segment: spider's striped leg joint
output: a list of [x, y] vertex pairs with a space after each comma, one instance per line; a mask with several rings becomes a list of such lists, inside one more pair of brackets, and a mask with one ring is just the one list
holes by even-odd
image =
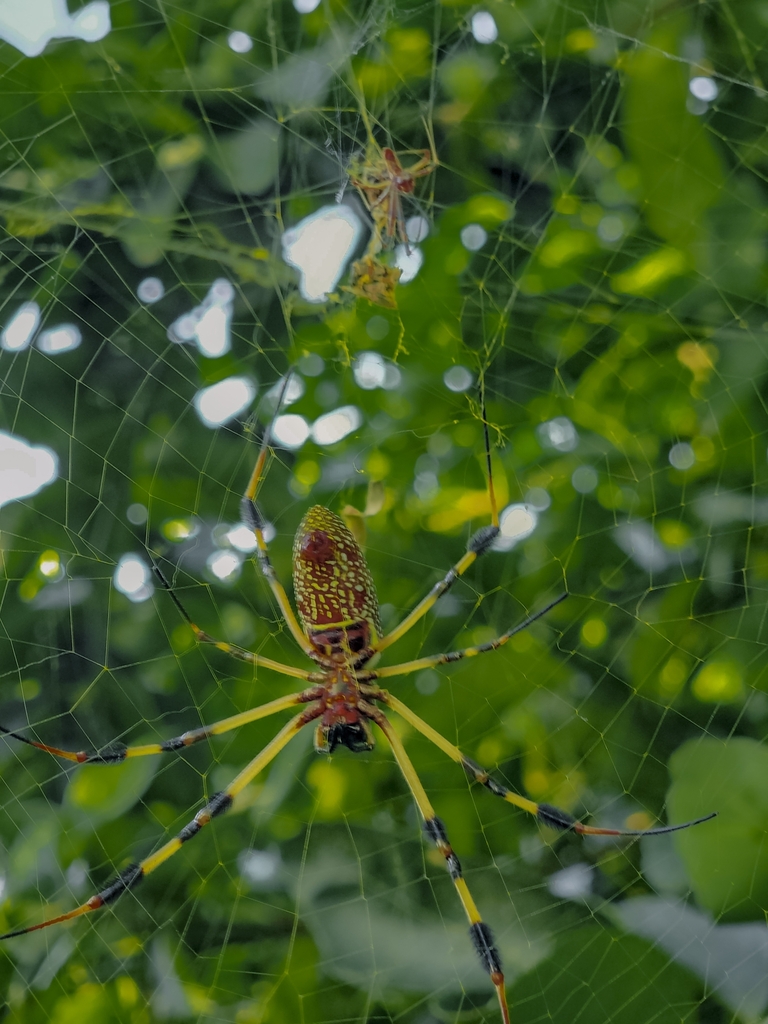
[[114, 901], [126, 891], [139, 883], [144, 878], [144, 871], [140, 864], [132, 863], [125, 869], [100, 892], [89, 899], [86, 905], [91, 909], [97, 909]]
[[118, 742], [114, 742], [108, 746], [94, 753], [88, 755], [83, 759], [83, 763], [112, 764], [118, 764], [125, 760], [127, 756], [127, 748], [125, 744]]
[[174, 752], [188, 747], [218, 734], [213, 727], [204, 726], [197, 729], [190, 730], [178, 736], [170, 738], [160, 743], [159, 747], [162, 752]]
[[427, 597], [422, 604], [425, 611], [434, 606], [454, 584], [463, 573], [466, 567], [460, 563], [456, 566], [450, 568], [443, 578], [435, 584]]
[[467, 545], [467, 551], [479, 556], [486, 552], [498, 536], [500, 532], [500, 527], [493, 525], [489, 525], [479, 529], [470, 539]]
[[443, 822], [437, 816], [425, 821], [424, 826], [425, 833], [435, 844], [438, 849], [444, 856], [451, 879], [455, 881], [463, 877], [461, 865], [458, 858], [450, 846]]
[[[131, 864], [100, 892], [89, 899], [85, 906], [90, 910], [96, 910], [117, 899], [124, 892], [138, 884], [148, 872], [152, 870], [166, 858], [162, 854], [166, 851], [173, 853], [173, 841], [160, 851], [160, 857], [154, 854], [141, 863]], [[232, 797], [224, 791], [213, 795], [206, 805], [198, 813], [193, 820], [180, 831], [176, 837], [176, 848], [195, 836], [207, 824], [214, 818], [228, 810], [232, 803]]]
[[487, 972], [498, 991], [503, 1014], [506, 1014], [506, 1002], [503, 996], [504, 990], [504, 979], [500, 954], [496, 948], [491, 930], [487, 924], [481, 920], [464, 881], [461, 865], [448, 840], [443, 822], [436, 816], [425, 821], [424, 826], [425, 832], [443, 855], [451, 878], [458, 890], [470, 918], [470, 938], [483, 967]]
[[179, 832], [177, 837], [181, 843], [185, 843], [196, 835], [206, 825], [214, 818], [226, 812], [231, 806], [233, 802], [232, 796], [225, 792], [219, 792], [214, 794], [205, 806], [196, 815], [194, 819]]
[[256, 553], [261, 571], [264, 576], [272, 586], [279, 586], [276, 573], [269, 557], [263, 535], [268, 524], [255, 501], [246, 494], [241, 500], [240, 507], [242, 519], [254, 533], [257, 539], [258, 545]]
[[577, 822], [575, 818], [567, 812], [548, 804], [543, 803], [538, 805], [537, 818], [542, 824], [559, 831], [563, 832], [576, 830]]
[[162, 751], [167, 752], [174, 752], [184, 748], [199, 740], [205, 739], [209, 732], [205, 729], [201, 729], [188, 732], [182, 735], [163, 741], [160, 745]]
[[502, 965], [500, 955], [494, 943], [492, 933], [488, 925], [480, 921], [471, 925], [470, 930], [471, 939], [483, 966], [496, 984], [503, 983]]
[[246, 495], [241, 499], [240, 506], [241, 517], [246, 524], [255, 532], [263, 532], [267, 525], [266, 520], [254, 500]]
[[[508, 795], [509, 790], [498, 782], [483, 768], [471, 759], [463, 755], [462, 760], [462, 765], [469, 776], [473, 778], [495, 795], [504, 798]], [[550, 808], [551, 811], [556, 811], [556, 808]]]

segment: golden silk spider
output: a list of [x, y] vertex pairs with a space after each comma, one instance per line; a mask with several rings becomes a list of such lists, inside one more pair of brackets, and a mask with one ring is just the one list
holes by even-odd
[[[457, 894], [468, 919], [470, 939], [495, 988], [504, 1024], [510, 1024], [501, 959], [492, 935], [472, 897], [441, 820], [437, 816], [399, 736], [381, 707], [397, 714], [494, 795], [531, 814], [549, 828], [582, 835], [639, 836], [667, 834], [710, 819], [714, 814], [687, 823], [640, 831], [586, 826], [561, 809], [531, 800], [508, 789], [380, 685], [380, 681], [492, 651], [550, 611], [568, 595], [564, 593], [529, 618], [486, 643], [379, 668], [368, 667], [375, 655], [386, 650], [410, 630], [493, 543], [500, 531], [491, 470], [490, 449], [484, 401], [481, 397], [492, 522], [471, 536], [465, 554], [390, 633], [383, 633], [374, 585], [363, 552], [345, 523], [331, 510], [316, 504], [302, 518], [293, 544], [293, 580], [298, 617], [271, 564], [264, 532], [266, 524], [255, 498], [269, 450], [270, 429], [265, 432], [254, 470], [241, 502], [241, 516], [254, 532], [258, 562], [293, 638], [317, 668], [304, 671], [216, 639], [196, 626], [157, 566], [156, 574], [200, 644], [209, 644], [244, 662], [304, 681], [306, 689], [272, 700], [255, 708], [158, 743], [134, 746], [115, 743], [93, 753], [63, 750], [0, 727], [4, 735], [72, 762], [111, 765], [132, 758], [174, 752], [291, 708], [302, 707], [221, 793], [216, 793], [181, 831], [151, 854], [129, 866], [80, 906], [38, 923], [5, 933], [0, 940], [24, 935], [89, 913], [111, 903], [168, 860], [214, 818], [228, 810], [234, 800], [305, 726], [315, 722], [315, 750], [326, 754], [343, 744], [353, 752], [369, 751], [374, 746], [373, 725], [383, 732], [423, 820], [425, 833], [443, 856]], [[283, 382], [275, 416], [279, 413], [291, 374]]]

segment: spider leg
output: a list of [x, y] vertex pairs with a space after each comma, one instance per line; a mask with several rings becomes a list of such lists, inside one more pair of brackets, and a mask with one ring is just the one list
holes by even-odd
[[315, 700], [324, 692], [317, 687], [305, 691], [284, 696], [249, 710], [158, 743], [130, 746], [117, 741], [93, 753], [70, 751], [34, 741], [18, 733], [0, 726], [1, 733], [25, 744], [67, 760], [79, 763], [117, 764], [129, 758], [155, 755], [184, 749], [210, 737], [220, 735], [292, 707]]
[[372, 218], [374, 231], [373, 238], [378, 240], [379, 247], [383, 246], [382, 234], [388, 240], [393, 237], [395, 222], [393, 218], [393, 211], [397, 202], [397, 191], [389, 179], [380, 185], [378, 194], [373, 198], [366, 194], [366, 203]]
[[[403, 212], [402, 202], [398, 193], [395, 189], [393, 199], [393, 213], [390, 219], [395, 221], [408, 257], [412, 254], [409, 243]], [[395, 222], [391, 227], [391, 237], [395, 236]]]
[[[386, 229], [388, 241], [395, 238], [396, 230], [401, 221], [401, 206], [397, 189], [393, 188], [390, 192], [390, 198], [387, 213], [387, 225]], [[407, 247], [407, 239], [405, 241]]]
[[391, 194], [387, 222], [387, 236], [390, 240], [395, 238], [396, 230], [399, 230], [407, 254], [411, 255], [403, 214], [400, 192], [413, 192], [413, 181], [405, 176], [406, 174], [393, 150], [387, 147], [383, 151], [384, 160], [391, 179]]
[[388, 180], [376, 186], [368, 186], [368, 188], [375, 188], [378, 190], [378, 194], [373, 200], [369, 199], [369, 209], [372, 211], [379, 206], [383, 204], [388, 197], [392, 189], [392, 182]]
[[363, 182], [352, 178], [353, 183], [360, 193], [373, 219], [376, 235], [380, 236], [383, 231], [387, 239], [394, 237], [395, 227], [398, 222], [397, 214], [398, 206], [398, 193], [392, 177], [393, 172], [387, 161], [387, 172], [383, 179]]
[[[569, 596], [567, 592], [561, 595], [539, 611], [514, 627], [490, 641], [451, 652], [445, 652], [403, 663], [360, 673], [356, 676], [360, 682], [368, 682], [378, 679], [404, 675], [423, 669], [454, 662], [499, 648], [508, 642], [513, 636], [529, 627], [533, 623], [545, 615]], [[443, 582], [449, 578], [450, 572]]]
[[421, 150], [422, 157], [411, 167], [403, 168], [398, 158], [392, 149], [386, 147], [382, 152], [388, 171], [393, 178], [404, 178], [400, 191], [413, 192], [413, 182], [408, 179], [430, 175], [438, 165], [437, 161], [430, 150]]
[[102, 890], [84, 903], [70, 911], [29, 927], [12, 931], [0, 936], [0, 940], [19, 936], [70, 920], [98, 909], [115, 900], [127, 890], [131, 889], [181, 849], [185, 843], [196, 836], [211, 820], [227, 811], [231, 806], [234, 798], [258, 775], [306, 724], [321, 713], [319, 707], [304, 710], [293, 718], [236, 777], [225, 790], [212, 796], [206, 804], [176, 836], [147, 857], [125, 869]]
[[491, 525], [480, 529], [471, 537], [465, 554], [448, 572], [443, 579], [434, 585], [427, 596], [388, 634], [372, 646], [371, 651], [376, 652], [382, 651], [397, 641], [421, 619], [467, 570], [481, 554], [488, 550], [499, 532], [499, 527]]
[[420, 160], [410, 168], [407, 168], [407, 173], [413, 177], [418, 177], [427, 176], [435, 170], [438, 164], [430, 150], [422, 150], [422, 156]]
[[404, 169], [396, 155], [392, 149], [386, 148], [382, 151], [384, 159], [393, 181], [394, 196], [393, 209], [390, 215], [390, 223], [388, 227], [388, 235], [394, 238], [396, 225], [407, 253], [411, 254], [405, 223], [400, 193], [413, 193], [416, 178], [428, 175], [434, 170], [436, 165], [429, 150], [422, 150], [422, 158], [411, 167]]
[[157, 565], [153, 563], [153, 569], [161, 584], [167, 591], [180, 613], [195, 635], [198, 642], [211, 645], [225, 653], [237, 659], [259, 667], [267, 668], [281, 674], [311, 682], [317, 681], [314, 673], [267, 658], [213, 637], [198, 627], [191, 618], [162, 572]]
[[[268, 554], [268, 546], [264, 536], [266, 521], [255, 501], [255, 497], [269, 450], [268, 442], [270, 431], [268, 427], [264, 434], [258, 457], [240, 506], [241, 516], [254, 533], [257, 543], [257, 556], [261, 570], [268, 583], [277, 602], [285, 622], [298, 645], [310, 658], [313, 650], [306, 637], [291, 606], [285, 590], [277, 576]], [[290, 371], [285, 378], [279, 393], [275, 414], [276, 419], [283, 404], [291, 376]]]
[[386, 691], [379, 691], [375, 694], [366, 692], [366, 698], [379, 700], [393, 710], [452, 759], [461, 765], [469, 775], [484, 786], [494, 795], [535, 816], [543, 824], [560, 831], [572, 831], [581, 835], [623, 836], [640, 837], [666, 834], [688, 828], [714, 818], [718, 812], [685, 823], [644, 830], [625, 830], [588, 826], [579, 822], [565, 811], [547, 804], [540, 804], [514, 793], [491, 777], [486, 770], [464, 755], [458, 747], [451, 743], [399, 700]]
[[373, 718], [389, 740], [396, 760], [424, 820], [425, 832], [435, 844], [446, 860], [446, 865], [470, 924], [470, 936], [483, 966], [487, 970], [496, 989], [504, 1024], [509, 1024], [510, 1020], [506, 999], [501, 960], [489, 928], [483, 921], [464, 879], [460, 863], [449, 842], [442, 821], [436, 816], [435, 812], [401, 741], [383, 714], [371, 708]]
[[481, 376], [480, 387], [480, 399], [485, 441], [489, 499], [491, 508], [491, 524], [477, 530], [469, 540], [466, 553], [430, 591], [402, 621], [399, 625], [365, 652], [368, 659], [374, 653], [382, 651], [397, 641], [417, 623], [471, 566], [477, 558], [488, 550], [500, 532], [498, 508], [493, 482], [488, 424], [486, 411], [484, 380]]
[[483, 966], [488, 973], [497, 992], [503, 1024], [511, 1024], [506, 998], [504, 978], [500, 956], [495, 946], [491, 930], [483, 920], [464, 879], [460, 862], [450, 846], [443, 823], [437, 816], [400, 739], [383, 713], [372, 706], [365, 706], [365, 712], [379, 727], [388, 739], [398, 765], [409, 787], [424, 821], [425, 832], [446, 860], [446, 865], [469, 922], [470, 937]]

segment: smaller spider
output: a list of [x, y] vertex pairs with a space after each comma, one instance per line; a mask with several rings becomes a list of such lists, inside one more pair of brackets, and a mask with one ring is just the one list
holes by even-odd
[[398, 235], [410, 254], [400, 195], [413, 193], [416, 179], [430, 175], [439, 164], [432, 150], [422, 150], [420, 159], [410, 167], [404, 168], [393, 150], [387, 147], [381, 150], [372, 143], [364, 155], [352, 161], [349, 170], [350, 180], [362, 197], [374, 221], [374, 231], [373, 252], [392, 245]]

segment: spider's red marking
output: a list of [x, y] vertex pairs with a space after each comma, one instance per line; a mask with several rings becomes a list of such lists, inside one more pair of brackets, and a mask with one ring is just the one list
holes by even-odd
[[301, 543], [301, 549], [302, 557], [312, 563], [319, 565], [332, 560], [334, 553], [334, 546], [332, 540], [325, 531], [315, 530], [305, 534]]

